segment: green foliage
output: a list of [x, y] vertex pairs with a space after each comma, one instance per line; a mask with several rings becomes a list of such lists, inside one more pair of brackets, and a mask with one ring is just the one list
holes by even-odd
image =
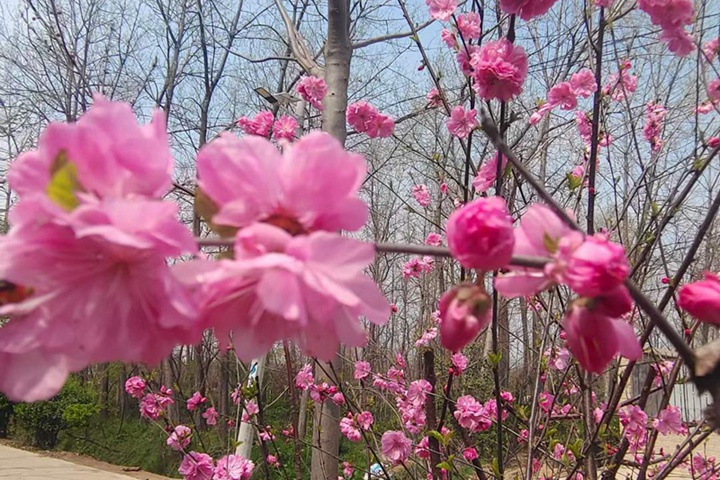
[[6, 438], [8, 431], [8, 427], [11, 417], [13, 413], [14, 403], [12, 402], [0, 392], [0, 438]]
[[70, 378], [58, 395], [47, 401], [31, 403], [22, 403], [15, 405], [14, 410], [18, 424], [32, 439], [32, 443], [40, 448], [51, 449], [57, 445], [59, 433], [64, 430], [85, 427], [90, 419], [99, 412], [99, 407], [93, 390], [75, 379]]

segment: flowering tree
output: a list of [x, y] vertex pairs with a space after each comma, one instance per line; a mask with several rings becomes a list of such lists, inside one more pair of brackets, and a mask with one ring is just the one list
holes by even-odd
[[[213, 125], [214, 104], [244, 21], [242, 5], [218, 17], [200, 1], [193, 17], [189, 2], [157, 3], [170, 42], [166, 77], [150, 122], [138, 122], [130, 105], [91, 93], [93, 75], [59, 36], [73, 86], [65, 92], [73, 106], [43, 130], [34, 149], [25, 149], [7, 168], [9, 230], [2, 238], [0, 314], [7, 320], [0, 330], [0, 390], [18, 402], [55, 396], [70, 374], [112, 360], [156, 366], [182, 346], [195, 345], [197, 392], [182, 396], [168, 378], [130, 377], [124, 389], [139, 401], [140, 415], [168, 431], [167, 447], [182, 453], [179, 471], [187, 479], [239, 479], [253, 476], [255, 462], [233, 453], [232, 442], [219, 460], [197, 449], [195, 430], [178, 419], [190, 415], [194, 429], [252, 423], [257, 433], [266, 478], [292, 463], [292, 476], [303, 478], [303, 451], [312, 450], [312, 478], [352, 477], [379, 468], [378, 476], [502, 478], [511, 471], [525, 478], [614, 478], [622, 469], [663, 478], [683, 465], [697, 478], [717, 478], [716, 459], [695, 449], [719, 426], [720, 351], [712, 325], [719, 319], [720, 280], [713, 272], [714, 219], [720, 206], [714, 161], [719, 149], [720, 82], [717, 69], [718, 41], [703, 28], [717, 6], [674, 0], [572, 2], [507, 0], [459, 5], [451, 0], [428, 0], [425, 7], [400, 1], [384, 14], [394, 31], [379, 33], [367, 5], [331, 0], [321, 21], [326, 38], [301, 34], [305, 11], [276, 1], [272, 6], [285, 37], [280, 88], [293, 87], [297, 108], [249, 113], [230, 125]], [[205, 352], [231, 353], [246, 362], [281, 345], [292, 412], [288, 427], [265, 425], [263, 390], [241, 381], [231, 397], [238, 411], [232, 416], [224, 390], [216, 407], [207, 398]], [[185, 48], [186, 21], [196, 21], [199, 121], [177, 164], [193, 163], [196, 180], [176, 176], [167, 128], [187, 121], [188, 110], [172, 118]], [[422, 85], [425, 94], [396, 103], [390, 94], [373, 94], [373, 81], [354, 86], [350, 63], [395, 51], [398, 42], [410, 42], [413, 56], [393, 59], [398, 66], [420, 61], [410, 92]], [[685, 379], [713, 397], [704, 420], [687, 418], [672, 396]], [[43, 9], [28, 1], [28, 6], [54, 39], [64, 23], [54, 1]], [[347, 442], [364, 444], [366, 465], [353, 464], [340, 456], [340, 434]], [[307, 443], [303, 415], [310, 399], [315, 407], [312, 439]], [[277, 447], [279, 431], [294, 447], [293, 459], [282, 458]], [[659, 435], [682, 436], [674, 452], [656, 446]], [[635, 45], [638, 28], [661, 43]], [[221, 385], [227, 390], [230, 374], [226, 357]], [[181, 207], [192, 196], [194, 213]]]

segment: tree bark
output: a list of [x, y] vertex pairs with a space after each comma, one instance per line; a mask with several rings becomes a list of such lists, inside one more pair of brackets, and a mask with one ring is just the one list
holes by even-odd
[[[350, 69], [352, 50], [349, 31], [350, 17], [350, 9], [349, 0], [328, 0], [328, 27], [325, 51], [325, 80], [329, 89], [323, 104], [323, 130], [331, 134], [344, 145], [346, 138], [346, 115]], [[340, 441], [339, 420], [339, 408], [330, 400], [316, 406], [313, 436], [313, 446], [311, 466], [312, 470], [312, 480], [324, 480], [338, 478], [338, 459]], [[337, 356], [331, 363], [322, 363], [320, 368], [329, 371], [332, 363], [337, 373], [339, 364]], [[320, 374], [318, 381], [330, 381]]]

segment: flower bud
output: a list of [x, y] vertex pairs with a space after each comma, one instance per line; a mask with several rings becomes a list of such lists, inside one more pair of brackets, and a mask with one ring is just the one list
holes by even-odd
[[453, 352], [461, 351], [467, 344], [473, 341], [479, 332], [489, 324], [492, 318], [491, 305], [491, 299], [482, 286], [468, 283], [457, 286], [444, 294], [439, 302], [441, 322], [440, 328], [441, 342], [443, 346]]

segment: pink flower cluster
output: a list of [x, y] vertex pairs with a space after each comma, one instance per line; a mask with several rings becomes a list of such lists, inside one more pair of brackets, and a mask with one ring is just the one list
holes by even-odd
[[[480, 98], [487, 100], [497, 99], [503, 101], [509, 101], [521, 93], [523, 85], [528, 73], [528, 65], [527, 56], [523, 48], [512, 43], [504, 38], [495, 41], [487, 42], [480, 48], [471, 52], [469, 63], [472, 72], [467, 73], [473, 80], [473, 88]], [[538, 0], [532, 0], [532, 4], [543, 3]]]
[[[195, 307], [167, 265], [166, 258], [197, 250], [192, 234], [177, 220], [178, 206], [162, 199], [172, 186], [172, 158], [165, 129], [164, 113], [157, 111], [148, 125], [138, 126], [130, 105], [96, 96], [90, 109], [75, 124], [51, 123], [40, 137], [37, 149], [23, 154], [11, 164], [7, 181], [20, 199], [10, 214], [11, 231], [0, 239], [3, 254], [0, 260], [0, 279], [29, 289], [26, 299], [0, 307], [0, 316], [8, 316], [11, 321], [0, 329], [0, 389], [13, 399], [28, 401], [50, 398], [61, 388], [68, 374], [96, 362], [120, 361], [156, 364], [178, 343], [194, 343], [201, 335]], [[142, 391], [140, 384], [130, 388]]]
[[706, 271], [704, 279], [681, 287], [678, 293], [678, 305], [683, 309], [699, 320], [705, 322], [720, 325], [720, 276]]
[[410, 278], [418, 278], [421, 274], [430, 273], [434, 266], [434, 258], [429, 256], [425, 256], [423, 257], [414, 257], [403, 265], [402, 272], [403, 279], [407, 280]]
[[423, 207], [428, 207], [432, 201], [430, 192], [427, 186], [423, 184], [419, 184], [412, 187], [412, 195], [418, 204]]
[[547, 101], [541, 103], [538, 109], [530, 118], [530, 123], [534, 125], [538, 123], [546, 114], [559, 107], [563, 110], [572, 110], [576, 108], [578, 104], [578, 97], [583, 98], [587, 98], [597, 91], [598, 87], [593, 72], [586, 68], [572, 75], [571, 80], [567, 82], [562, 82], [552, 87], [548, 93]]
[[216, 467], [213, 460], [209, 455], [192, 451], [185, 455], [178, 470], [185, 480], [249, 480], [252, 476], [255, 466], [253, 462], [238, 455], [227, 455], [218, 460]]
[[348, 105], [347, 110], [347, 123], [358, 133], [365, 133], [371, 138], [386, 138], [392, 136], [395, 126], [393, 119], [386, 115], [379, 112], [377, 108], [365, 101], [361, 101]]
[[500, 0], [500, 7], [505, 13], [518, 15], [524, 20], [526, 21], [544, 14], [558, 1], [556, 0]]
[[602, 87], [602, 93], [609, 96], [615, 101], [621, 102], [628, 96], [637, 90], [638, 80], [637, 76], [631, 74], [632, 65], [631, 61], [627, 59], [621, 62], [619, 72], [611, 74], [608, 79], [608, 83]]
[[451, 114], [446, 123], [448, 129], [451, 134], [459, 138], [467, 138], [471, 132], [477, 127], [476, 113], [477, 115], [476, 109], [466, 110], [461, 106], [457, 106], [452, 109]]
[[404, 435], [403, 431], [386, 431], [381, 438], [381, 450], [384, 456], [394, 465], [400, 464], [407, 460], [412, 450], [412, 441]]
[[658, 103], [651, 102], [646, 105], [646, 118], [643, 130], [644, 137], [650, 144], [652, 153], [656, 153], [659, 152], [663, 144], [661, 137], [663, 125], [663, 121], [667, 114], [667, 109]]
[[493, 423], [484, 406], [470, 395], [465, 395], [458, 398], [456, 401], [454, 416], [460, 426], [474, 433], [481, 432], [489, 429]]
[[361, 430], [368, 431], [371, 427], [374, 421], [372, 414], [368, 411], [364, 411], [356, 415], [349, 413], [340, 420], [340, 431], [347, 439], [353, 442], [359, 442], [362, 438]]
[[483, 163], [478, 172], [472, 183], [474, 189], [479, 193], [484, 193], [496, 183], [498, 167], [499, 158], [502, 157], [502, 164], [501, 171], [505, 171], [507, 164], [507, 158], [499, 153], [497, 153], [489, 160]]
[[618, 410], [618, 417], [624, 428], [623, 435], [627, 440], [629, 444], [629, 451], [636, 452], [643, 448], [647, 441], [647, 432], [648, 416], [639, 406], [633, 405], [629, 405]]
[[238, 119], [237, 124], [246, 135], [252, 135], [269, 138], [271, 134], [276, 140], [293, 141], [295, 138], [298, 125], [297, 121], [293, 116], [285, 115], [275, 119], [273, 113], [269, 111], [262, 111], [257, 114], [251, 119], [247, 117], [242, 117]]
[[425, 0], [432, 18], [441, 21], [447, 21], [450, 19], [457, 9], [458, 5], [456, 0]]
[[690, 0], [638, 0], [638, 8], [648, 14], [652, 23], [662, 29], [661, 40], [668, 44], [669, 49], [673, 52], [679, 55], [687, 55], [692, 52], [695, 48], [694, 42], [692, 36], [685, 30], [685, 26], [693, 24], [693, 2]]
[[622, 246], [608, 240], [604, 234], [598, 234], [585, 238], [565, 225], [559, 217], [547, 207], [535, 203], [527, 210], [515, 232], [515, 238], [513, 254], [549, 258], [553, 260], [542, 270], [512, 267], [510, 273], [497, 277], [494, 288], [507, 297], [530, 296], [555, 284], [565, 284], [581, 297], [570, 306], [563, 325], [567, 340], [568, 348], [583, 367], [592, 372], [601, 372], [617, 353], [631, 359], [638, 359], [642, 352], [631, 325], [619, 317], [632, 310], [632, 301], [627, 290], [622, 284], [629, 274], [629, 264]]
[[305, 100], [318, 110], [322, 110], [322, 102], [327, 93], [327, 85], [324, 79], [313, 76], [304, 76], [298, 83], [296, 90], [303, 100]]

